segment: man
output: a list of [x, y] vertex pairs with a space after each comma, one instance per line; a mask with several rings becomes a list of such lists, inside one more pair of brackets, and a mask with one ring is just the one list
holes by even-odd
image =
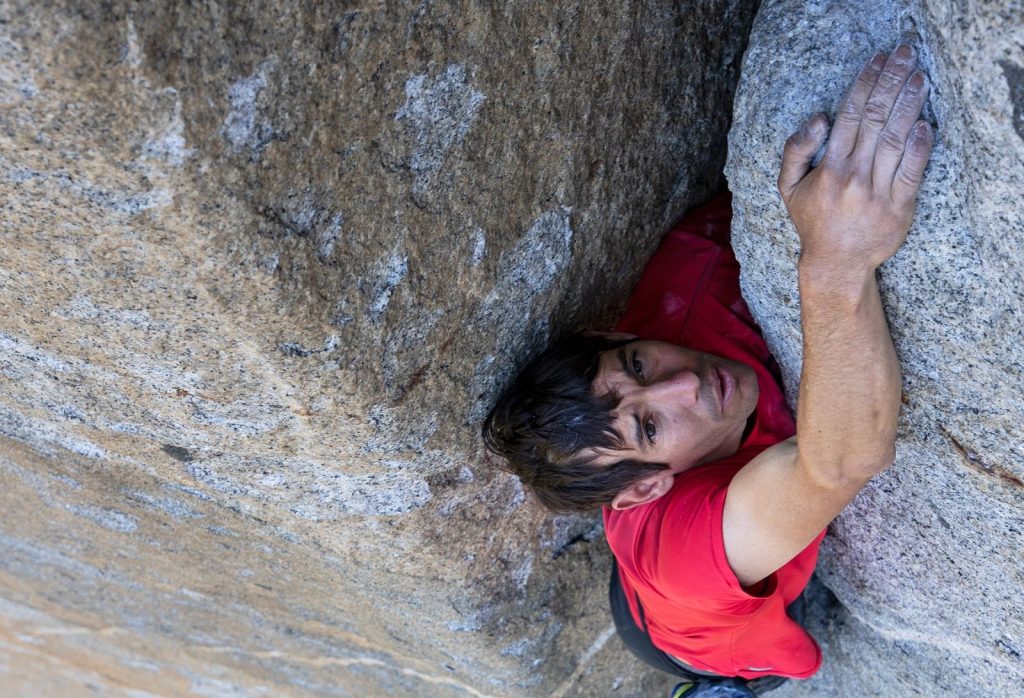
[[[484, 422], [484, 439], [549, 509], [576, 512], [603, 506], [606, 534], [615, 558], [610, 595], [617, 628], [630, 649], [654, 666], [686, 678], [672, 696], [754, 695], [780, 684], [784, 677], [807, 678], [818, 670], [821, 650], [792, 617], [815, 564], [824, 529], [872, 478], [892, 463], [901, 389], [899, 368], [881, 304], [875, 272], [904, 242], [934, 137], [928, 124], [918, 120], [928, 89], [909, 46], [901, 45], [892, 54], [878, 53], [864, 67], [839, 108], [830, 134], [826, 116], [817, 114], [785, 142], [778, 188], [802, 242], [798, 264], [804, 355], [795, 428], [775, 376], [771, 358], [739, 294], [736, 263], [727, 245], [728, 200], [719, 199], [686, 219], [667, 237], [644, 273], [616, 333], [577, 335], [555, 345], [527, 366]], [[811, 160], [827, 139], [823, 160], [812, 169]]]

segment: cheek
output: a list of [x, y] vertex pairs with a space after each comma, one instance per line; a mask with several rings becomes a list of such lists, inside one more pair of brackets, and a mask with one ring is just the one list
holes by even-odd
[[681, 418], [673, 422], [672, 427], [671, 452], [678, 458], [685, 460], [691, 452], [701, 450], [706, 440], [713, 440], [715, 433], [714, 425], [694, 419]]

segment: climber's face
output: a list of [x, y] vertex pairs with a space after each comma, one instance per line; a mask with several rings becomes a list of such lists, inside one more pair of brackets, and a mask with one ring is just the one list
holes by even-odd
[[612, 423], [625, 448], [599, 454], [599, 458], [667, 463], [674, 473], [730, 455], [738, 450], [746, 424], [756, 405], [759, 392], [755, 371], [746, 364], [662, 342], [637, 339], [625, 345], [602, 353], [593, 386], [597, 395], [613, 394], [619, 398]]

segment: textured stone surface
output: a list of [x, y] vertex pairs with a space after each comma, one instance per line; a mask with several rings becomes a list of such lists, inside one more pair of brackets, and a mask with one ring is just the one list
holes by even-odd
[[416, 2], [0, 3], [0, 182], [4, 255], [0, 256], [0, 474], [0, 682], [10, 694], [389, 695], [642, 695], [663, 690], [670, 680], [640, 669], [612, 636], [604, 604], [608, 555], [593, 517], [549, 517], [527, 502], [514, 480], [482, 465], [476, 424], [513, 369], [555, 332], [612, 318], [665, 227], [718, 186], [740, 55], [752, 15], [751, 2]]
[[1024, 64], [1024, 4], [1017, 2], [803, 2], [771, 0], [762, 5], [756, 18], [736, 100], [727, 175], [736, 197], [736, 247], [742, 262], [744, 290], [783, 368], [793, 398], [800, 366], [799, 302], [795, 278], [796, 236], [773, 189], [785, 137], [817, 110], [832, 114], [842, 93], [873, 51], [907, 39], [916, 47], [933, 89], [925, 116], [937, 126], [937, 142], [908, 242], [880, 272], [884, 301], [903, 369], [905, 394], [895, 466], [875, 480], [836, 522], [823, 548], [819, 572], [845, 608], [815, 622], [827, 656], [820, 676], [779, 692], [784, 695], [1020, 695], [1024, 679], [1024, 559], [1020, 538], [1024, 529], [1024, 401], [1020, 390], [1024, 382], [1024, 277], [1022, 273], [1024, 162], [1021, 71]]

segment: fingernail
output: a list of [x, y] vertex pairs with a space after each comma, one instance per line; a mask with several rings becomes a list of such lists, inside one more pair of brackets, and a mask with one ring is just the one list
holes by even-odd
[[881, 70], [884, 66], [888, 58], [888, 54], [884, 52], [879, 52], [871, 59], [869, 63], [870, 67], [876, 70]]
[[896, 60], [901, 63], [905, 63], [911, 61], [914, 57], [913, 49], [908, 44], [900, 44], [897, 48], [894, 54]]
[[924, 73], [921, 71], [915, 71], [911, 76], [908, 82], [910, 88], [916, 92], [920, 91], [925, 85], [926, 81]]
[[915, 124], [913, 134], [915, 139], [921, 140], [928, 139], [931, 128], [927, 122], [920, 121]]

